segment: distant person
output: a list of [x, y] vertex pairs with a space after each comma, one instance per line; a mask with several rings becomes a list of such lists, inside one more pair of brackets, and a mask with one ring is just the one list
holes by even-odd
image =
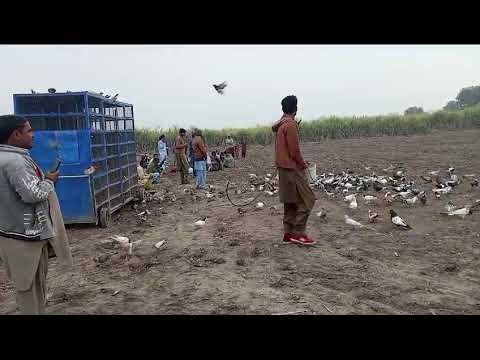
[[281, 119], [272, 126], [272, 131], [276, 133], [275, 150], [275, 163], [278, 169], [279, 181], [279, 194], [280, 200], [284, 205], [284, 234], [283, 241], [296, 243], [306, 245], [311, 245], [315, 243], [313, 239], [306, 235], [306, 226], [308, 218], [315, 202], [315, 196], [308, 183], [305, 172], [308, 164], [304, 160], [299, 145], [298, 123], [294, 120], [297, 110], [297, 98], [291, 95], [284, 98], [281, 102], [283, 113]]
[[200, 129], [196, 129], [193, 135], [194, 135], [192, 147], [193, 147], [194, 165], [194, 169], [196, 173], [196, 185], [198, 189], [206, 189], [207, 160], [208, 152], [207, 146]]
[[46, 176], [30, 156], [29, 151], [32, 147], [33, 141], [33, 131], [28, 121], [24, 118], [12, 115], [0, 116], [0, 255], [6, 268], [8, 277], [12, 280], [16, 290], [16, 302], [21, 314], [43, 314], [46, 306], [48, 259], [57, 256], [60, 264], [65, 270], [72, 267], [72, 259], [62, 215], [55, 189], [55, 185], [59, 177], [59, 170], [49, 171]]
[[226, 139], [225, 140], [225, 145], [228, 146], [232, 146], [234, 145], [234, 141], [232, 137], [230, 136], [232, 135], [228, 135]]
[[[161, 173], [163, 170], [163, 164], [160, 160], [160, 158], [159, 154], [155, 153], [153, 157], [150, 161], [147, 167], [146, 173], [148, 174]], [[165, 160], [164, 158], [163, 163]]]
[[176, 139], [175, 146], [175, 150], [177, 169], [180, 172], [181, 184], [188, 184], [188, 176], [189, 164], [187, 159], [186, 152], [188, 145], [186, 139], [186, 130], [182, 128], [179, 130], [179, 134]]
[[242, 158], [245, 158], [246, 156], [246, 147], [247, 149], [246, 143], [244, 139], [242, 139], [241, 142], [241, 154]]
[[165, 170], [167, 163], [168, 152], [168, 148], [166, 142], [165, 135], [163, 134], [159, 137], [158, 146], [158, 152], [160, 160], [160, 161], [162, 164], [162, 169]]
[[194, 161], [193, 144], [193, 132], [188, 144], [189, 162], [191, 169], [192, 167], [193, 172], [193, 176], [196, 177], [196, 173], [194, 167]]

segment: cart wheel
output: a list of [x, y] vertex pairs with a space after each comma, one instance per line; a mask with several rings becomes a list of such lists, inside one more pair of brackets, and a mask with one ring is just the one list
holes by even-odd
[[100, 227], [105, 228], [107, 228], [110, 222], [111, 217], [110, 214], [108, 207], [102, 207], [99, 211], [99, 219], [98, 217]]

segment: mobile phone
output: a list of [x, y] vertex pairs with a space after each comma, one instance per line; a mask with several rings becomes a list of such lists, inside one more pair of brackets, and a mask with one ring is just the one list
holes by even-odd
[[57, 158], [53, 169], [50, 171], [54, 172], [58, 171], [59, 168], [61, 164], [62, 163], [60, 159]]

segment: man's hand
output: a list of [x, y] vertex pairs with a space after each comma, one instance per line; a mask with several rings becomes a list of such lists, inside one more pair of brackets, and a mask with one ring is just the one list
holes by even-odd
[[46, 176], [46, 178], [50, 180], [54, 183], [57, 183], [59, 176], [59, 170], [55, 171], [49, 171]]

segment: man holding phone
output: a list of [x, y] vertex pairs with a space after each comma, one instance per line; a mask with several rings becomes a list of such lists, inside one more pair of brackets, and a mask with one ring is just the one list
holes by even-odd
[[33, 131], [27, 119], [13, 115], [0, 116], [0, 204], [0, 254], [7, 270], [7, 274], [15, 285], [17, 296], [17, 306], [22, 314], [43, 314], [46, 303], [46, 279], [49, 257], [57, 256], [60, 264], [68, 268], [72, 267], [72, 259], [58, 199], [55, 192], [55, 185], [59, 178], [58, 163], [55, 169], [45, 175], [30, 156], [29, 151], [33, 144]]

